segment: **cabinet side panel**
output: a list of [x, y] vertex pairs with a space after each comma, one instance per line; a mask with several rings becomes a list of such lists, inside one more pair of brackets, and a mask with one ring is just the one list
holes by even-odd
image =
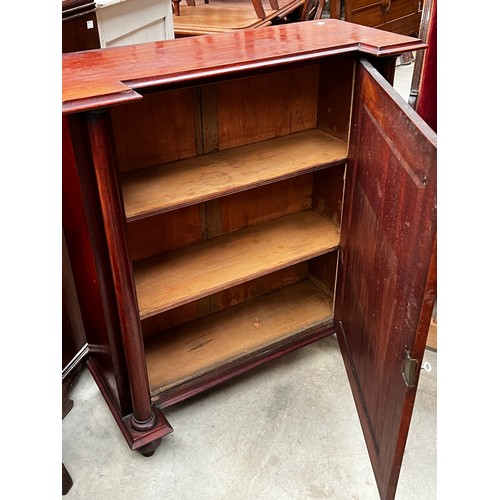
[[219, 127], [219, 149], [226, 149], [310, 129], [316, 127], [319, 65], [310, 65], [221, 83], [217, 85], [218, 129]]
[[344, 187], [344, 183], [345, 165], [338, 165], [337, 167], [318, 171], [314, 173], [312, 197], [312, 206], [315, 210], [329, 218], [339, 225], [341, 221]]
[[342, 140], [347, 142], [349, 128], [351, 109], [353, 80], [354, 76], [354, 62], [353, 58], [329, 59], [321, 63], [318, 97], [317, 127], [322, 130], [329, 133]]
[[308, 263], [308, 278], [312, 281], [328, 295], [332, 297], [332, 308], [333, 306], [333, 301], [336, 279], [336, 273], [338, 256], [338, 252], [334, 251], [310, 260]]
[[[123, 415], [130, 413], [132, 404], [128, 387], [128, 380], [123, 351], [118, 334], [119, 330], [108, 262], [105, 256], [103, 231], [94, 180], [91, 174], [92, 168], [88, 155], [88, 145], [81, 121], [77, 115], [71, 117], [71, 136], [69, 123], [63, 118], [63, 186], [62, 215], [64, 232], [72, 268], [85, 331], [93, 363], [111, 394], [115, 403]], [[72, 144], [72, 135], [75, 139]]]
[[123, 172], [156, 165], [196, 155], [195, 112], [193, 89], [181, 89], [167, 92], [145, 95], [141, 101], [131, 104], [111, 108], [111, 112], [117, 158], [119, 170]]

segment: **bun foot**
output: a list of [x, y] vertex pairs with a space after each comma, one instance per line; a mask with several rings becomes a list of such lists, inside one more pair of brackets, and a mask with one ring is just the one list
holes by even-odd
[[137, 449], [137, 451], [143, 455], [145, 457], [151, 457], [160, 444], [162, 439], [163, 438], [159, 438], [146, 445], [142, 447]]

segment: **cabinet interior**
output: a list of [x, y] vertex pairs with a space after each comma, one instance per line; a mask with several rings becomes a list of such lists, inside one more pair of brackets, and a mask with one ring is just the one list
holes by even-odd
[[152, 399], [161, 406], [177, 401], [181, 392], [192, 393], [216, 375], [220, 378], [242, 369], [245, 365], [313, 340], [322, 332], [330, 334], [333, 323], [333, 305], [352, 92], [354, 62], [353, 58], [324, 58], [314, 63], [295, 65], [236, 79], [145, 94], [142, 101], [112, 108], [112, 122], [127, 225], [128, 250], [132, 261]]

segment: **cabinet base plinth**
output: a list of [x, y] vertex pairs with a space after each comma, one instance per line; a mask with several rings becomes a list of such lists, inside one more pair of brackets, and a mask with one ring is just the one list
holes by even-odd
[[162, 437], [172, 432], [173, 430], [162, 411], [153, 405], [151, 409], [152, 413], [151, 418], [146, 422], [139, 422], [134, 418], [133, 414], [122, 416], [119, 410], [92, 360], [90, 358], [87, 363], [87, 367], [99, 388], [112, 414], [129, 446], [133, 450], [137, 450], [145, 456], [151, 456], [160, 444]]
[[154, 426], [147, 430], [137, 430], [133, 425], [133, 415], [128, 415], [122, 419], [124, 426], [122, 429], [124, 436], [132, 450], [138, 451], [145, 456], [151, 456], [160, 444], [162, 437], [172, 432], [173, 430], [161, 410], [157, 409], [156, 407], [152, 407], [152, 411], [154, 412]]

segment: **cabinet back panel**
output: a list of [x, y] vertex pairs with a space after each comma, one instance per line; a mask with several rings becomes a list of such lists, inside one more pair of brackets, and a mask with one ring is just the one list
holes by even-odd
[[132, 261], [137, 261], [161, 254], [167, 251], [178, 249], [203, 240], [203, 221], [199, 211], [205, 209], [199, 205], [192, 205], [178, 210], [127, 223], [127, 235], [129, 250]]
[[311, 208], [312, 174], [289, 179], [232, 195], [131, 222], [127, 223], [127, 231], [130, 255], [133, 261], [137, 261], [189, 246], [189, 245], [214, 238], [226, 233], [252, 226]]
[[297, 67], [280, 71], [193, 88], [181, 89], [143, 95], [142, 101], [111, 108], [111, 112], [119, 171], [125, 172], [157, 165], [212, 152], [254, 143], [318, 127], [345, 141], [347, 137], [351, 99], [353, 59], [328, 60], [318, 64]]
[[196, 144], [196, 92], [192, 89], [181, 89], [172, 91], [145, 95], [141, 101], [127, 105], [110, 108], [111, 112], [118, 164], [120, 171], [124, 172], [190, 157], [196, 155], [197, 151]]
[[316, 127], [319, 65], [310, 65], [221, 83], [217, 85], [218, 124], [219, 148], [221, 150], [252, 143], [309, 129]]
[[189, 246], [189, 245], [220, 236], [224, 234], [260, 224], [311, 208], [340, 224], [344, 168], [341, 165], [273, 183], [217, 199], [128, 223], [127, 230], [130, 254], [133, 261], [137, 261]]
[[311, 173], [302, 176], [296, 177], [225, 197], [221, 199], [221, 206], [222, 226], [225, 233], [257, 225], [287, 215], [311, 208], [312, 184], [313, 177]]

